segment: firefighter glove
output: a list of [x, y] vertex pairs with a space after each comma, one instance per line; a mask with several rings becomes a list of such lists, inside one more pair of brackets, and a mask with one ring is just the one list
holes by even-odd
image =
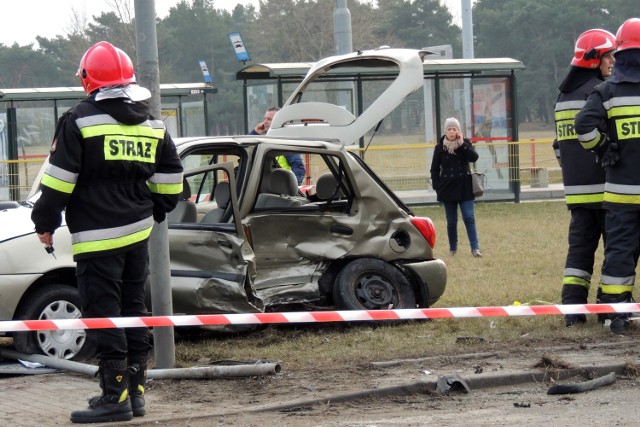
[[601, 163], [602, 167], [606, 168], [611, 167], [615, 167], [619, 160], [620, 160], [619, 147], [617, 142], [610, 142], [604, 152], [601, 159]]

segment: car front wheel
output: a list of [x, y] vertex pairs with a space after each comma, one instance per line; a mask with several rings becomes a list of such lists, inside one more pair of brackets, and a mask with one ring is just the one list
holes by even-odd
[[334, 301], [339, 308], [353, 310], [371, 310], [416, 308], [416, 299], [412, 287], [404, 275], [394, 266], [380, 259], [368, 258], [363, 258], [352, 261], [343, 268], [336, 278], [334, 290]]
[[[14, 347], [20, 352], [28, 354], [44, 354], [48, 356], [64, 359], [82, 360], [91, 357], [95, 351], [95, 347], [87, 340], [86, 332], [81, 329], [71, 329], [67, 330], [47, 330], [28, 332], [17, 332], [13, 334]], [[73, 319], [81, 317], [80, 300], [77, 288], [65, 285], [50, 285], [37, 290], [22, 303], [17, 319], [24, 320], [29, 319], [48, 320]]]

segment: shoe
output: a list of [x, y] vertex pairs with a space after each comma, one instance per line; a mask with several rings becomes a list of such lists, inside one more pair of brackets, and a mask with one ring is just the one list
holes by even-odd
[[129, 373], [128, 373], [126, 360], [107, 360], [99, 362], [98, 376], [100, 380], [101, 395], [90, 398], [88, 409], [72, 411], [70, 419], [72, 423], [97, 423], [130, 421], [133, 417], [131, 403], [128, 394]]
[[451, 256], [455, 256], [457, 252], [456, 250], [451, 250], [450, 253]]
[[129, 381], [129, 395], [131, 403], [132, 411], [134, 417], [144, 416], [146, 412], [145, 409], [145, 397], [144, 399], [147, 370], [146, 363], [133, 363], [129, 368], [129, 372], [130, 376]]
[[473, 257], [482, 257], [482, 255], [479, 249], [475, 249], [471, 251], [473, 252], [472, 253]]
[[584, 324], [587, 322], [586, 315], [584, 314], [570, 314], [564, 316], [565, 322], [565, 326], [567, 327], [571, 327], [580, 324]]
[[617, 316], [611, 320], [610, 327], [612, 333], [619, 335], [626, 335], [630, 328], [630, 324], [629, 320], [627, 316]]

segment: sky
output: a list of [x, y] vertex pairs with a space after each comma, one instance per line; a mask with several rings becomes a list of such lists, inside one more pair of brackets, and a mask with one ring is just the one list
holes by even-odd
[[[2, 2], [2, 25], [0, 33], [0, 42], [6, 46], [11, 46], [16, 43], [22, 46], [30, 44], [37, 45], [36, 36], [54, 38], [58, 35], [66, 36], [73, 27], [73, 19], [74, 11], [77, 16], [88, 18], [90, 23], [92, 16], [113, 10], [114, 0], [11, 0]], [[231, 10], [237, 4], [253, 4], [257, 7], [259, 0], [214, 0], [214, 7]], [[170, 8], [179, 2], [179, 0], [155, 0], [156, 14], [161, 18], [167, 15]], [[444, 0], [455, 20], [459, 23], [461, 0]], [[133, 8], [133, 0], [129, 0], [131, 4]]]

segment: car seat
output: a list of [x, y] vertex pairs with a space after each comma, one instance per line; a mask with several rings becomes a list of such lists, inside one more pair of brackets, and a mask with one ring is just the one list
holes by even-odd
[[197, 213], [196, 204], [190, 200], [191, 196], [191, 190], [188, 182], [185, 177], [183, 181], [183, 188], [181, 194], [180, 192], [179, 200], [175, 208], [167, 214], [167, 219], [169, 223], [180, 223], [197, 222]]
[[262, 193], [258, 195], [255, 206], [256, 209], [282, 208], [302, 206], [302, 202], [294, 198], [298, 195], [298, 188], [296, 176], [292, 171], [285, 169], [274, 169], [267, 175], [263, 177]]
[[341, 188], [338, 187], [338, 183], [336, 177], [330, 172], [321, 175], [317, 180], [315, 189], [316, 195], [320, 200], [325, 201], [331, 199], [338, 199], [344, 197], [344, 194]]
[[228, 182], [219, 182], [215, 189], [214, 195], [214, 199], [216, 203], [217, 207], [213, 209], [204, 216], [200, 222], [205, 224], [220, 223], [229, 204], [231, 199], [230, 194], [230, 186]]

